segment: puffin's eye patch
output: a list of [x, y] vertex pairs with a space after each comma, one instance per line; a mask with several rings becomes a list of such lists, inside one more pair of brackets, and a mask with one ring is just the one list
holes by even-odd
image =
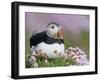
[[52, 29], [54, 29], [54, 26], [52, 26]]

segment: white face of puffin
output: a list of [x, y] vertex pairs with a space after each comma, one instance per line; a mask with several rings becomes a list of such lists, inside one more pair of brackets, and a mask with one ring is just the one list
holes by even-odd
[[48, 36], [52, 37], [56, 39], [63, 39], [63, 34], [61, 28], [61, 26], [57, 26], [56, 24], [52, 23], [48, 25], [47, 28], [46, 32]]

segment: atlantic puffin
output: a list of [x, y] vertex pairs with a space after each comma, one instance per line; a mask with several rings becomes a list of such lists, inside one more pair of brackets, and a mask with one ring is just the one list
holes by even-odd
[[42, 50], [42, 52], [45, 52], [47, 54], [48, 58], [57, 58], [58, 56], [56, 55], [60, 55], [59, 54], [63, 56], [65, 47], [64, 46], [64, 39], [62, 29], [61, 27], [58, 23], [52, 22], [48, 24], [45, 31], [37, 33], [34, 34], [33, 32], [33, 34], [30, 38], [30, 49], [31, 47], [33, 52], [37, 50]]

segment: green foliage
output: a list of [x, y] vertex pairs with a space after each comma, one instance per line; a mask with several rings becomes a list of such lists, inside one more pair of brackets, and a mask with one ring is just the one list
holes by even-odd
[[[70, 59], [65, 60], [61, 58], [56, 58], [54, 59], [48, 59], [48, 63], [45, 63], [44, 60], [42, 60], [38, 59], [37, 64], [38, 62], [39, 67], [54, 67], [67, 66], [74, 65], [75, 63], [72, 59], [68, 58]], [[33, 68], [33, 66], [28, 63], [28, 59], [26, 62], [26, 68]]]

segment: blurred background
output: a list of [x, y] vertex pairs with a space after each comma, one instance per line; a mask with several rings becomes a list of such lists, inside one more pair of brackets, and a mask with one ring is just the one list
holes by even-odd
[[[39, 13], [29, 12], [25, 12], [25, 46], [26, 44], [25, 49], [25, 51], [26, 57], [30, 55], [31, 53], [30, 51], [29, 40], [31, 36], [34, 31], [39, 32], [41, 32], [45, 30], [48, 23], [49, 24], [51, 22], [55, 22], [61, 25], [62, 29], [64, 33], [64, 39], [66, 50], [69, 47], [78, 47], [82, 49], [88, 56], [88, 60], [89, 58], [89, 15], [85, 15], [73, 14], [62, 14], [46, 13]], [[28, 59], [27, 57], [26, 60]]]

